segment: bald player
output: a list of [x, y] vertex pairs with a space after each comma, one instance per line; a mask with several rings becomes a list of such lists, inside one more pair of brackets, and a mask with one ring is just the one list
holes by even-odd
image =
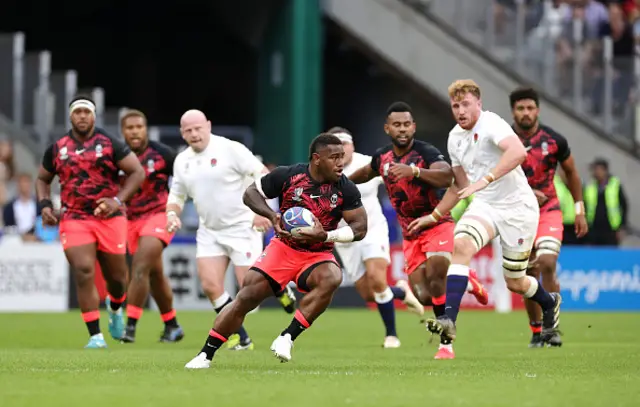
[[[273, 226], [268, 219], [254, 214], [242, 201], [243, 192], [250, 183], [257, 181], [269, 170], [242, 144], [211, 133], [211, 123], [200, 110], [190, 110], [185, 112], [180, 121], [181, 136], [190, 146], [175, 157], [173, 179], [168, 198], [166, 211], [168, 232], [173, 232], [181, 227], [180, 216], [187, 196], [193, 199], [200, 221], [196, 236], [196, 256], [198, 273], [203, 290], [218, 313], [233, 300], [224, 288], [224, 277], [230, 261], [234, 264], [236, 277], [241, 287], [248, 268], [258, 259], [262, 251], [262, 232]], [[227, 347], [232, 350], [252, 350], [254, 345], [242, 325], [235, 336], [229, 339]], [[288, 288], [279, 293], [280, 301], [284, 306], [296, 301], [292, 290]]]

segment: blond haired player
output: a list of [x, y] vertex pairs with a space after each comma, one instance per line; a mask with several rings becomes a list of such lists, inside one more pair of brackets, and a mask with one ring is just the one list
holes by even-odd
[[482, 109], [481, 92], [479, 87], [473, 80], [458, 80], [451, 84], [448, 90], [451, 108], [457, 124], [450, 132], [448, 140], [448, 150], [452, 163], [454, 183], [448, 190], [443, 199], [448, 205], [444, 209], [448, 211], [461, 199], [474, 195], [474, 199], [455, 227], [453, 256], [447, 275], [445, 315], [427, 321], [427, 328], [430, 332], [446, 336], [452, 340], [456, 339], [456, 322], [461, 300], [467, 286], [470, 261], [475, 254], [495, 237], [500, 236], [503, 259], [503, 271], [507, 287], [512, 291], [532, 300], [539, 304], [543, 311], [543, 322], [542, 337], [548, 337], [556, 333], [559, 320], [561, 298], [558, 293], [548, 293], [535, 278], [526, 275], [528, 261], [537, 231], [539, 216], [538, 202], [520, 165], [525, 161], [527, 153], [521, 141], [506, 121], [496, 114]]

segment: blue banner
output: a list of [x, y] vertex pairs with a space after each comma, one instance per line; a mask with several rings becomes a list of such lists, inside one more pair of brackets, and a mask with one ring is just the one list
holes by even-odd
[[558, 277], [560, 282], [564, 310], [617, 311], [640, 311], [640, 249], [613, 248], [577, 247], [563, 247], [558, 262]]

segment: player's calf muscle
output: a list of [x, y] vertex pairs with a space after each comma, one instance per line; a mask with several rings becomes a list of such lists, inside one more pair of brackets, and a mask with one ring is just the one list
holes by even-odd
[[433, 256], [427, 261], [426, 272], [426, 277], [429, 290], [432, 294], [434, 296], [438, 297], [445, 294], [446, 286], [446, 278], [449, 260], [441, 256]]

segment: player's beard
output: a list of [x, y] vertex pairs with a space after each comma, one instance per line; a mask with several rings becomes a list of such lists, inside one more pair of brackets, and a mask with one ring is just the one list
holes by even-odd
[[72, 128], [75, 133], [83, 137], [85, 137], [87, 136], [93, 131], [94, 127], [95, 126], [91, 126], [85, 130], [81, 130], [76, 126], [72, 124]]
[[533, 128], [537, 125], [538, 120], [536, 119], [529, 122], [523, 122], [522, 119], [519, 123], [518, 121], [518, 125], [522, 130], [527, 131], [531, 130]]

